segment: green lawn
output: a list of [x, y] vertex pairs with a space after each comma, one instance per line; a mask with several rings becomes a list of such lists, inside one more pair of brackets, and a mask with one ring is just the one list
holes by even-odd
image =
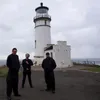
[[[5, 66], [1, 67], [0, 68], [0, 77], [6, 77], [7, 76], [8, 68]], [[21, 71], [20, 70], [19, 75], [21, 75]]]
[[100, 72], [100, 67], [91, 67], [89, 68], [85, 68], [81, 70], [86, 70], [94, 72]]
[[7, 67], [1, 67], [0, 70], [0, 77], [5, 77], [7, 75], [8, 69]]

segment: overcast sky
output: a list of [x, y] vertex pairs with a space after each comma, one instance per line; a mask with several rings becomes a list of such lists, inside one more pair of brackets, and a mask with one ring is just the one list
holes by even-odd
[[72, 58], [100, 58], [100, 1], [98, 0], [0, 0], [0, 59], [3, 59], [7, 57], [7, 55], [11, 53], [11, 49], [14, 47], [16, 47], [18, 49], [18, 53], [21, 59], [22, 58], [23, 58], [25, 53], [28, 52], [31, 54], [31, 57], [34, 56], [34, 28], [33, 17], [35, 16], [35, 12], [34, 9], [39, 6], [41, 1], [43, 1], [45, 6], [47, 6], [50, 8], [49, 13], [52, 17], [51, 27], [52, 43], [56, 43], [56, 41], [61, 40], [66, 40], [69, 45], [71, 45], [71, 50]]

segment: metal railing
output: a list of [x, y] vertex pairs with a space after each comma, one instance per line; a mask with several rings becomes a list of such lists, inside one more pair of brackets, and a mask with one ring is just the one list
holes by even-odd
[[42, 15], [37, 15], [33, 18], [35, 19], [43, 17], [46, 18], [50, 18], [51, 20], [51, 16], [46, 14], [40, 14]]

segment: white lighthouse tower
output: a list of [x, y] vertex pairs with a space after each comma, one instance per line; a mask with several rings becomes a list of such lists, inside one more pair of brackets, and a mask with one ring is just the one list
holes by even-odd
[[45, 55], [48, 51], [49, 52], [51, 57], [56, 61], [57, 67], [63, 68], [64, 67], [68, 67], [72, 66], [71, 57], [71, 46], [69, 45], [67, 45], [67, 41], [57, 41], [57, 44], [51, 44], [51, 35], [50, 28], [51, 28], [50, 24], [51, 20], [51, 16], [48, 14], [49, 8], [45, 6], [44, 7], [42, 2], [40, 5], [40, 6], [35, 9], [36, 12], [36, 16], [34, 17], [35, 29], [35, 54], [34, 59], [37, 63], [37, 65], [41, 65], [42, 62], [45, 57]]
[[36, 13], [36, 16], [34, 17], [35, 29], [35, 54], [34, 58], [36, 62], [37, 60], [37, 64], [41, 64], [42, 61], [44, 57], [44, 48], [47, 47], [47, 44], [51, 44], [51, 34], [50, 30], [51, 26], [50, 27], [51, 17], [48, 13], [49, 8], [43, 5], [43, 3], [41, 3], [40, 6], [35, 9]]

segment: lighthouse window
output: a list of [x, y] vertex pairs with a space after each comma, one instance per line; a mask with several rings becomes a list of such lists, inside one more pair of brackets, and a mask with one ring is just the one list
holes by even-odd
[[36, 47], [36, 39], [35, 41], [35, 49]]
[[47, 21], [45, 19], [45, 25], [47, 25]]
[[53, 53], [51, 51], [51, 56], [53, 59]]
[[37, 10], [37, 13], [47, 13], [47, 9], [42, 9], [44, 8]]

